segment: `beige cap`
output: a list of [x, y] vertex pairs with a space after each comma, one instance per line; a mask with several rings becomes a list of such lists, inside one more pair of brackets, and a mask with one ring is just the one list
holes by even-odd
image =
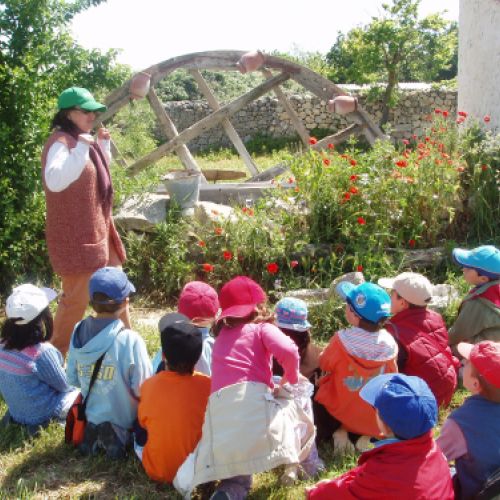
[[428, 305], [432, 297], [433, 286], [427, 278], [421, 274], [409, 272], [405, 272], [393, 278], [382, 278], [378, 280], [378, 284], [383, 288], [395, 290], [399, 295], [410, 303], [419, 306], [424, 306]]

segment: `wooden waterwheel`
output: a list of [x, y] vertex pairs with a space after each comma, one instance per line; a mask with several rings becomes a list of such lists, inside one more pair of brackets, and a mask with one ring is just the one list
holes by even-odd
[[[280, 85], [291, 79], [322, 100], [327, 101], [339, 96], [348, 95], [341, 88], [308, 68], [281, 58], [264, 54], [260, 52], [248, 53], [237, 51], [214, 51], [195, 53], [172, 58], [147, 68], [110, 94], [106, 99], [108, 110], [99, 116], [99, 121], [104, 122], [112, 118], [115, 113], [130, 102], [131, 98], [146, 97], [168, 140], [143, 157], [126, 166], [130, 175], [135, 175], [167, 154], [175, 152], [187, 170], [200, 170], [187, 145], [188, 142], [215, 127], [221, 125], [243, 161], [251, 176], [246, 182], [268, 181], [286, 170], [288, 166], [281, 164], [260, 172], [231, 121], [231, 117], [253, 101], [270, 92], [274, 93], [285, 111], [304, 146], [319, 150], [326, 148], [328, 144], [339, 144], [352, 135], [363, 135], [371, 145], [378, 138], [384, 138], [383, 134], [360, 105], [346, 116], [351, 123], [344, 129], [315, 143], [310, 145], [310, 137], [306, 127], [294, 109]], [[199, 120], [187, 128], [179, 132], [159, 99], [155, 90], [155, 85], [177, 69], [187, 70], [192, 76], [212, 110], [210, 114]], [[201, 70], [245, 72], [249, 69], [262, 72], [263, 81], [248, 92], [223, 105], [219, 104], [214, 94], [201, 74]], [[135, 89], [138, 78], [146, 81], [138, 95]], [[245, 61], [256, 56], [258, 61], [245, 66]]]

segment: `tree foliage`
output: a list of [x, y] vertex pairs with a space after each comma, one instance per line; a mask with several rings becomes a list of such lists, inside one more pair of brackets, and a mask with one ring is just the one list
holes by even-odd
[[456, 76], [458, 46], [457, 25], [447, 21], [439, 14], [434, 14], [419, 20], [418, 14], [419, 0], [392, 0], [391, 4], [382, 4], [383, 13], [378, 17], [374, 17], [368, 25], [352, 29], [347, 34], [339, 33], [335, 43], [327, 55], [327, 60], [331, 67], [329, 78], [338, 83], [362, 83], [385, 82], [386, 86], [383, 98], [384, 112], [382, 123], [387, 122], [388, 110], [396, 86], [401, 80], [420, 81], [435, 81]]
[[100, 4], [102, 0], [6, 0], [0, 2], [0, 193], [0, 226], [2, 230], [0, 237], [0, 292], [5, 291], [15, 280], [32, 279], [42, 270], [49, 272], [43, 233], [44, 217], [44, 198], [42, 192], [40, 169], [40, 154], [43, 143], [48, 135], [50, 121], [55, 111], [55, 102], [58, 95], [64, 88], [75, 85], [86, 87], [93, 91], [114, 87], [122, 83], [128, 72], [126, 68], [115, 64], [116, 53], [112, 51], [102, 53], [96, 50], [88, 51], [75, 43], [69, 32], [68, 24], [76, 14], [94, 5]]

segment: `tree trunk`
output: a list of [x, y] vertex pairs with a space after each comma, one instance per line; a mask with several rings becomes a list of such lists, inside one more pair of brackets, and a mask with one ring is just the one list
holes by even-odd
[[384, 125], [388, 122], [389, 116], [389, 111], [390, 107], [389, 104], [392, 98], [393, 94], [395, 88], [397, 83], [397, 79], [396, 72], [389, 72], [388, 77], [388, 81], [387, 86], [385, 90], [382, 105], [382, 117], [380, 122], [380, 126]]

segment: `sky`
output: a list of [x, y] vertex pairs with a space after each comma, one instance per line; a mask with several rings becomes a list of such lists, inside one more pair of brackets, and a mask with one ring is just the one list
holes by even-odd
[[[374, 17], [381, 13], [384, 0], [316, 0], [310, 3], [294, 0], [253, 0], [249, 3], [238, 0], [185, 0], [181, 2], [170, 0], [108, 0], [103, 4], [91, 8], [75, 17], [72, 26], [73, 37], [85, 48], [120, 49], [118, 61], [131, 66], [133, 70], [140, 70], [173, 57], [196, 52], [214, 50], [252, 50], [259, 49], [268, 52], [275, 50], [292, 53], [303, 52], [318, 52], [326, 54], [335, 41], [338, 31], [346, 32], [355, 27], [366, 24]], [[458, 21], [458, 0], [422, 0], [420, 6], [420, 17], [440, 11], [448, 19]]]

